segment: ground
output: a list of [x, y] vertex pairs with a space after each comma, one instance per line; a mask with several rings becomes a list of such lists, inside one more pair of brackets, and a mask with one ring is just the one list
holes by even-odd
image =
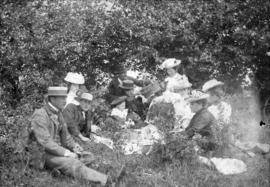
[[[86, 149], [90, 150], [95, 154], [100, 156], [101, 160], [106, 160], [108, 163], [102, 166], [93, 165], [93, 167], [105, 172], [112, 171], [111, 174], [116, 173], [120, 170], [121, 166], [126, 165], [126, 173], [118, 186], [136, 187], [140, 186], [145, 187], [163, 187], [188, 186], [192, 187], [197, 186], [218, 187], [236, 187], [240, 186], [247, 187], [265, 187], [270, 186], [270, 175], [269, 160], [266, 159], [267, 155], [257, 154], [252, 158], [248, 156], [244, 153], [234, 148], [234, 156], [243, 160], [248, 165], [248, 171], [242, 174], [229, 176], [222, 175], [214, 169], [199, 163], [194, 160], [186, 160], [158, 163], [152, 156], [136, 155], [125, 156], [119, 152], [114, 152], [104, 146], [92, 144], [92, 146], [85, 146]], [[83, 181], [79, 181], [63, 175], [55, 176], [49, 171], [43, 170], [35, 170], [27, 167], [27, 160], [24, 156], [9, 154], [7, 149], [0, 149], [5, 151], [1, 157], [1, 179], [0, 186], [22, 186], [57, 187], [100, 186], [97, 184], [90, 183]], [[259, 127], [259, 122], [251, 127], [248, 121], [254, 121], [254, 115], [247, 115], [253, 107], [254, 101], [250, 99], [244, 98], [238, 100], [231, 99], [234, 114], [233, 116], [234, 124], [239, 126], [240, 129], [244, 128], [249, 129], [257, 129], [260, 136], [260, 141], [266, 143], [270, 143], [270, 131], [268, 127]], [[19, 157], [15, 160], [4, 156], [12, 155]], [[240, 132], [245, 132], [242, 136], [249, 135], [243, 130]]]

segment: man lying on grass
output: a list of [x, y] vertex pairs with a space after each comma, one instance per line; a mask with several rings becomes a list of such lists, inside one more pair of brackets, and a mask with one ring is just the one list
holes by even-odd
[[38, 143], [44, 148], [45, 152], [44, 156], [45, 160], [45, 167], [52, 169], [56, 169], [64, 173], [72, 176], [77, 178], [84, 179], [90, 181], [99, 182], [104, 186], [107, 182], [108, 176], [104, 174], [89, 168], [83, 163], [78, 159], [79, 155], [84, 151], [73, 139], [67, 130], [67, 126], [65, 122], [62, 114], [62, 110], [66, 104], [67, 88], [65, 87], [48, 87], [48, 96], [46, 100], [45, 104], [42, 108], [35, 111], [32, 117], [31, 122], [31, 128], [34, 135]]

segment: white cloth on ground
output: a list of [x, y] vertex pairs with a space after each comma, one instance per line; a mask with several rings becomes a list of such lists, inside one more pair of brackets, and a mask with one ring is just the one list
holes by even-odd
[[211, 159], [201, 156], [198, 157], [198, 158], [200, 162], [210, 166], [214, 165], [217, 170], [221, 173], [225, 175], [228, 175], [239, 174], [247, 171], [247, 167], [245, 163], [241, 160], [236, 159], [232, 158], [215, 158], [217, 157], [209, 158]]
[[150, 146], [157, 142], [162, 141], [164, 138], [163, 133], [158, 130], [156, 126], [150, 124], [140, 129], [132, 130], [130, 129], [124, 132], [123, 136], [120, 138], [123, 143], [121, 146], [122, 149], [125, 155], [128, 155], [136, 153], [138, 154], [142, 154], [143, 148], [146, 146]]

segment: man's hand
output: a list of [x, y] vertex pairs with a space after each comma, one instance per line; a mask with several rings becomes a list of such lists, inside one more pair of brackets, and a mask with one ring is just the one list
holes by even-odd
[[74, 152], [78, 154], [80, 154], [83, 150], [83, 148], [78, 144], [76, 144], [73, 149]]
[[79, 137], [82, 141], [86, 142], [91, 141], [89, 138], [85, 137], [81, 134], [80, 133]]
[[74, 158], [74, 159], [78, 158], [78, 155], [75, 153], [68, 150], [67, 150], [64, 155], [66, 157]]

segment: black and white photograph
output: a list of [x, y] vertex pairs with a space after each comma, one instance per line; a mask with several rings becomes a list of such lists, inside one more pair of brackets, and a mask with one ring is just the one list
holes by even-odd
[[0, 187], [270, 187], [270, 1], [266, 0], [0, 0]]

